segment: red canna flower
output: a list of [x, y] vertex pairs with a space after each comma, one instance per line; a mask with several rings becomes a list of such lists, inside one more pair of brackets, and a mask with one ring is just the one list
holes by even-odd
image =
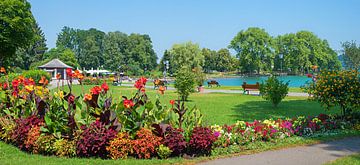
[[3, 85], [3, 89], [8, 89], [9, 86], [8, 83], [4, 83]]
[[170, 100], [170, 104], [173, 105], [175, 104], [175, 100]]
[[101, 87], [105, 92], [106, 93], [109, 89], [109, 87], [105, 81], [104, 82], [101, 86]]
[[12, 86], [14, 89], [18, 87], [19, 85], [19, 80], [18, 79], [14, 79], [12, 82]]
[[73, 104], [75, 99], [75, 96], [74, 95], [70, 95], [68, 98], [68, 102], [69, 104]]
[[135, 87], [140, 90], [141, 89], [144, 87], [145, 87], [147, 80], [145, 77], [142, 77], [136, 81], [134, 85], [134, 87]]
[[132, 100], [128, 100], [126, 98], [123, 102], [124, 107], [126, 108], [130, 108], [134, 106], [134, 104]]
[[94, 87], [90, 89], [91, 94], [95, 95], [99, 95], [101, 93], [102, 89], [98, 86], [94, 86]]
[[13, 91], [12, 94], [15, 98], [16, 97], [18, 96], [18, 90], [17, 89]]
[[69, 78], [73, 77], [72, 69], [71, 68], [67, 68], [66, 71], [66, 73]]

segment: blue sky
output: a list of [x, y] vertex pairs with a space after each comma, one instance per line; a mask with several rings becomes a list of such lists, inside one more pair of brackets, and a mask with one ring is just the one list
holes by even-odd
[[340, 42], [351, 40], [355, 40], [360, 41], [360, 0], [348, 0], [344, 1], [340, 0], [301, 0], [297, 1], [283, 0], [250, 0], [246, 1], [236, 0], [179, 0], [175, 1], [167, 0], [57, 0], [29, 0], [32, 6], [32, 12], [46, 35], [48, 47], [55, 47], [57, 35], [63, 26], [67, 26], [82, 29], [96, 28], [105, 32], [114, 31], [121, 31], [129, 34], [134, 33], [149, 34], [152, 39], [154, 48], [158, 56], [161, 57], [165, 49], [169, 49], [173, 44], [189, 41], [199, 43], [201, 47], [205, 47], [216, 50], [223, 48], [228, 46], [232, 38], [241, 30], [247, 29], [249, 27], [260, 27], [265, 29], [270, 35], [275, 36], [287, 33], [296, 32], [300, 30], [308, 30], [313, 32], [323, 39], [327, 39], [333, 49], [338, 50], [342, 48]]

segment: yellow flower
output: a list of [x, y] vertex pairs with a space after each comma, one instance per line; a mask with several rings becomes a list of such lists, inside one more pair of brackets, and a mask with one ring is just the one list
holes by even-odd
[[28, 92], [32, 92], [34, 90], [34, 86], [32, 85], [29, 85], [25, 86], [25, 88]]

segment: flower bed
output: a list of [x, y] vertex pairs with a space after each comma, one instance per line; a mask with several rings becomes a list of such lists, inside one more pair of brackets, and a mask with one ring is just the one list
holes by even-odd
[[[47, 82], [43, 79], [39, 80], [40, 87], [29, 79], [20, 77], [13, 80], [11, 85], [7, 84], [1, 86], [0, 111], [0, 138], [4, 141], [14, 145], [27, 152], [46, 155], [54, 155], [64, 157], [92, 157], [118, 159], [124, 159], [131, 157], [140, 159], [159, 158], [164, 159], [169, 157], [210, 155], [215, 150], [221, 148], [228, 148], [245, 145], [260, 141], [273, 141], [293, 136], [310, 136], [317, 132], [324, 132], [336, 129], [345, 129], [353, 127], [358, 128], [360, 116], [353, 115], [345, 120], [336, 116], [320, 115], [316, 117], [307, 117], [301, 116], [291, 119], [282, 119], [247, 122], [239, 121], [232, 125], [220, 125], [207, 126], [202, 124], [202, 116], [199, 110], [195, 108], [188, 108], [182, 100], [172, 100], [169, 105], [161, 104], [159, 100], [152, 103], [146, 94], [146, 78], [140, 78], [134, 85], [138, 90], [132, 98], [123, 96], [121, 102], [114, 102], [106, 82], [99, 86], [95, 86], [88, 92], [83, 91], [80, 96], [75, 96], [71, 91], [71, 84], [69, 94], [59, 89], [51, 95], [46, 87]], [[70, 83], [74, 77], [79, 79], [79, 72], [67, 71]], [[3, 73], [5, 80], [7, 75]]]

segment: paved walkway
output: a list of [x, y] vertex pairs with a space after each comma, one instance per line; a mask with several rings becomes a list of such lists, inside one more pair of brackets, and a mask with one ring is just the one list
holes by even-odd
[[[204, 91], [200, 93], [230, 93], [239, 94], [243, 94], [243, 90], [229, 90], [213, 89], [204, 89]], [[309, 95], [306, 93], [302, 93], [290, 92], [289, 91], [288, 96], [301, 96], [306, 97]], [[250, 95], [259, 95], [259, 92], [257, 91], [250, 91]], [[122, 84], [122, 86], [133, 86], [133, 84]], [[171, 90], [175, 90], [175, 88], [173, 87], [169, 87], [166, 89]], [[153, 86], [146, 86], [146, 88], [152, 88], [153, 90]]]
[[[242, 94], [243, 92], [243, 90], [230, 90], [212, 89], [204, 89], [204, 91], [200, 93], [227, 93]], [[300, 93], [290, 92], [289, 91], [288, 96], [300, 96], [305, 97], [309, 95], [306, 93]], [[52, 89], [57, 87], [57, 81], [53, 81], [55, 80], [51, 81], [49, 85], [49, 89]], [[257, 91], [250, 91], [250, 95], [259, 95], [259, 92]], [[67, 81], [65, 80], [61, 80], [64, 81], [59, 83], [60, 86], [65, 85], [67, 85]], [[123, 84], [120, 86], [129, 86], [133, 87], [133, 84]], [[80, 83], [76, 80], [74, 80], [73, 83], [74, 85]], [[169, 87], [166, 89], [171, 90], [175, 90], [175, 88], [173, 87]], [[153, 90], [153, 86], [146, 86], [146, 88], [152, 88]]]
[[353, 137], [340, 140], [327, 142], [313, 145], [297, 147], [279, 150], [272, 151], [268, 151], [250, 155], [245, 155], [229, 158], [221, 159], [205, 162], [199, 164], [206, 165], [225, 165], [229, 164], [254, 165], [314, 165], [320, 165], [325, 163], [336, 159], [341, 157], [353, 154], [360, 153], [360, 137]]

